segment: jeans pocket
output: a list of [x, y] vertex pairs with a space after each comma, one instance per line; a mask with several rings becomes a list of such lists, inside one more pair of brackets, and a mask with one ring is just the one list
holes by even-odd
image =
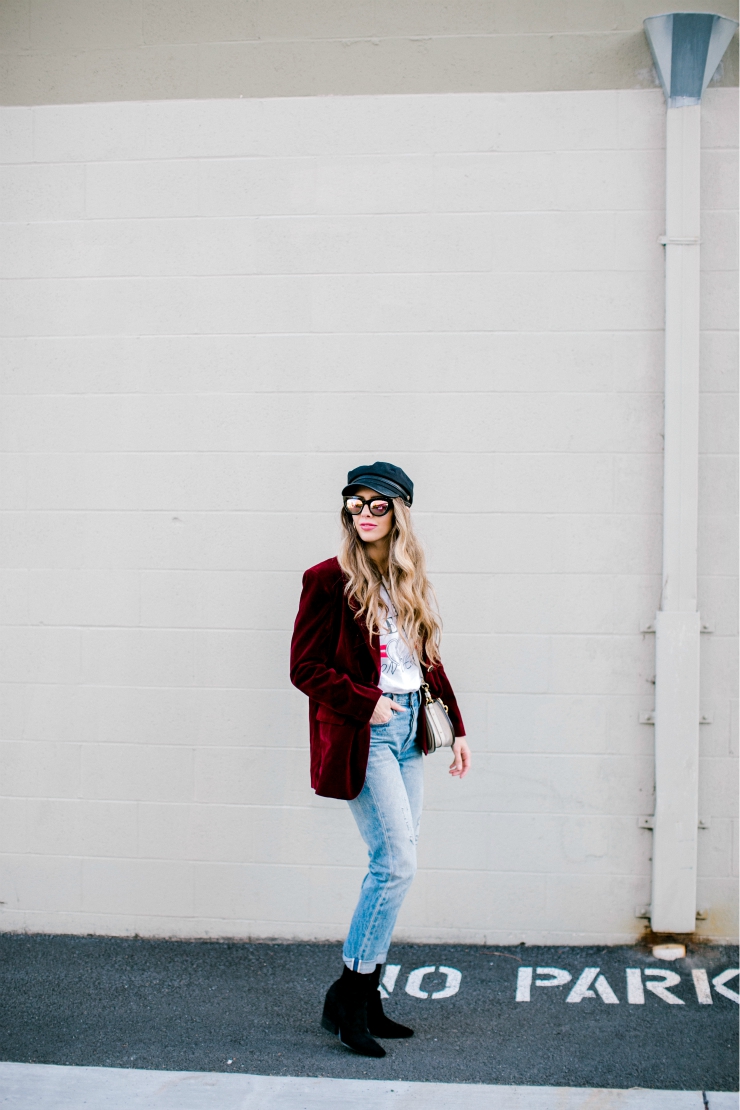
[[371, 745], [376, 744], [387, 744], [394, 745], [398, 740], [398, 721], [396, 715], [392, 715], [390, 719], [386, 723], [371, 726], [371, 734], [370, 741]]

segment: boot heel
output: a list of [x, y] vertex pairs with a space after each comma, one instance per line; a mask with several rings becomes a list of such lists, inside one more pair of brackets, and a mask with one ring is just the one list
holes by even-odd
[[334, 1035], [338, 1034], [339, 1030], [338, 1025], [334, 1023], [331, 1019], [324, 1015], [321, 1020], [321, 1024], [324, 1029]]

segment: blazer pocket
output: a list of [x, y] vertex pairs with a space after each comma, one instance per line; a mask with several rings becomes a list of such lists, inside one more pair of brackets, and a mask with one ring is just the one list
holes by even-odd
[[349, 719], [345, 716], [338, 713], [323, 704], [319, 704], [316, 716], [317, 721], [321, 722], [339, 724], [343, 725], [348, 723]]

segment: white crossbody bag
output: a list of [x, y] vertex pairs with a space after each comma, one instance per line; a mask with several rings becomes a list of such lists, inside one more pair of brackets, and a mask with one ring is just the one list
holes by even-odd
[[449, 717], [447, 708], [440, 698], [433, 699], [427, 683], [422, 683], [425, 705], [426, 737], [428, 754], [442, 747], [452, 747], [455, 740], [454, 729]]

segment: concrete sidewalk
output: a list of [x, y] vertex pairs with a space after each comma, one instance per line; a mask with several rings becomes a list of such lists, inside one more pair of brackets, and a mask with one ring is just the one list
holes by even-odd
[[0, 1106], [5, 1110], [154, 1110], [376, 1110], [738, 1110], [738, 1094], [683, 1091], [627, 1090], [561, 1087], [477, 1085], [280, 1077], [190, 1072], [173, 1072], [1, 1063], [0, 1068]]

